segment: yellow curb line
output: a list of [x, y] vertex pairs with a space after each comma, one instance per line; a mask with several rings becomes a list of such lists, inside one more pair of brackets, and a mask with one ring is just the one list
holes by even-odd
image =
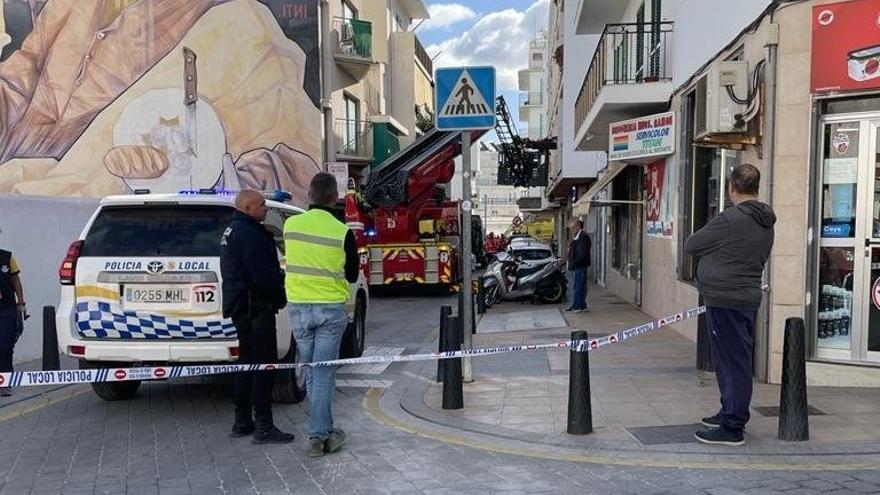
[[[37, 411], [51, 405], [65, 401], [91, 390], [86, 387], [80, 387], [69, 391], [63, 392], [49, 398], [35, 399], [28, 399], [25, 404], [16, 406], [12, 406], [12, 410], [0, 413], [0, 422], [2, 422]], [[37, 399], [35, 403], [27, 403], [27, 402]]]
[[[730, 459], [720, 461], [709, 453], [707, 462], [681, 461], [677, 462], [668, 460], [650, 459], [630, 459], [618, 457], [613, 454], [592, 453], [588, 454], [559, 453], [519, 447], [515, 448], [497, 444], [476, 441], [463, 436], [420, 429], [416, 426], [389, 416], [380, 409], [379, 402], [386, 390], [370, 387], [365, 394], [362, 405], [366, 413], [376, 421], [401, 431], [436, 440], [444, 443], [472, 448], [498, 453], [542, 459], [615, 466], [667, 468], [709, 469], [724, 470], [787, 471], [823, 471], [868, 470], [876, 469], [876, 462], [853, 463], [828, 465], [815, 463], [767, 463], [767, 457], [758, 458], [746, 464]], [[658, 453], [659, 455], [674, 456], [703, 455], [698, 453]]]

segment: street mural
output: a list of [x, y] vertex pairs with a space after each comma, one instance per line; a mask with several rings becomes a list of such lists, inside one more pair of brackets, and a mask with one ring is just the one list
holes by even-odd
[[319, 102], [318, 0], [0, 0], [0, 194], [95, 197], [147, 189], [156, 193], [202, 188], [288, 190], [298, 203], [306, 203], [308, 182], [319, 169], [322, 141]]

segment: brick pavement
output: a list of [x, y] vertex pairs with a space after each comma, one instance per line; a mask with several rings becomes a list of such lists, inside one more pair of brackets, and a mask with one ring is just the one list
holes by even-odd
[[[307, 414], [302, 405], [277, 407], [278, 424], [298, 434], [297, 442], [287, 446], [253, 446], [246, 439], [232, 440], [225, 435], [232, 419], [232, 409], [224, 386], [195, 383], [160, 383], [145, 384], [142, 392], [134, 401], [111, 403], [100, 401], [84, 386], [64, 390], [62, 399], [41, 408], [0, 421], [0, 493], [131, 494], [352, 493], [419, 493], [432, 494], [477, 493], [777, 493], [775, 489], [807, 490], [784, 493], [819, 493], [827, 489], [880, 492], [880, 473], [864, 471], [838, 473], [738, 472], [593, 465], [562, 460], [540, 459], [452, 443], [377, 422], [363, 411], [364, 389], [342, 388], [338, 394], [338, 423], [349, 432], [350, 442], [342, 453], [313, 461], [304, 455]], [[402, 383], [407, 375], [396, 365], [382, 376]]]
[[[284, 446], [253, 446], [245, 439], [232, 440], [226, 435], [233, 416], [226, 385], [176, 381], [145, 384], [135, 400], [108, 404], [95, 397], [87, 387], [67, 387], [12, 404], [0, 398], [0, 494], [117, 494], [156, 494], [393, 493], [455, 494], [519, 493], [710, 494], [747, 493], [880, 493], [880, 473], [877, 469], [791, 470], [730, 469], [737, 458], [717, 454], [715, 467], [687, 468], [694, 457], [686, 452], [663, 455], [676, 466], [650, 465], [631, 453], [606, 451], [608, 462], [598, 462], [585, 445], [547, 441], [547, 435], [511, 427], [512, 423], [495, 425], [459, 418], [461, 429], [441, 424], [426, 415], [433, 411], [422, 402], [435, 363], [396, 364], [376, 375], [359, 374], [340, 377], [350, 386], [377, 379], [392, 386], [386, 390], [344, 386], [339, 389], [336, 420], [349, 434], [349, 445], [339, 454], [316, 460], [304, 456], [307, 410], [301, 404], [276, 407], [278, 425], [297, 434], [296, 443]], [[536, 379], [552, 373], [550, 360], [534, 355], [518, 360], [517, 374]], [[478, 378], [491, 374], [513, 376], [499, 356], [476, 361]], [[525, 409], [537, 403], [525, 388], [510, 387], [511, 398], [520, 397]], [[410, 392], [421, 388], [422, 410], [404, 411]], [[811, 456], [804, 462], [833, 465], [839, 456]], [[434, 346], [409, 343], [405, 352], [425, 352]], [[437, 302], [427, 299], [423, 311], [435, 312]], [[547, 382], [548, 397], [555, 397], [559, 387]], [[608, 371], [609, 376], [627, 377], [622, 368]], [[868, 459], [867, 449], [854, 457]]]
[[[720, 404], [714, 374], [694, 370], [694, 343], [669, 328], [590, 353], [593, 425], [597, 431], [586, 441], [621, 448], [639, 448], [643, 445], [633, 434], [633, 430], [660, 427], [670, 428], [698, 423], [700, 418], [716, 412]], [[452, 419], [461, 418], [517, 431], [541, 434], [551, 439], [564, 439], [567, 425], [569, 352], [561, 351], [539, 351], [517, 355], [481, 358], [474, 363], [476, 382], [465, 385], [465, 410], [443, 412]], [[591, 292], [591, 312], [584, 314], [565, 314], [569, 324], [547, 329], [533, 329], [540, 322], [532, 321], [537, 314], [544, 321], [549, 321], [546, 307], [536, 308], [528, 304], [507, 304], [492, 309], [487, 320], [522, 323], [520, 330], [507, 323], [500, 332], [497, 325], [478, 325], [490, 331], [474, 336], [475, 346], [501, 346], [566, 340], [573, 328], [586, 329], [595, 336], [644, 323], [651, 318], [606, 292], [594, 288]], [[801, 445], [805, 449], [826, 448], [833, 451], [833, 444], [867, 443], [880, 449], [880, 389], [859, 388], [810, 387], [808, 402], [823, 414], [811, 416], [811, 441]], [[773, 452], [777, 450], [795, 450], [794, 445], [776, 440], [778, 418], [761, 413], [760, 406], [778, 406], [780, 391], [777, 385], [756, 384], [747, 438], [750, 445], [746, 452]], [[424, 402], [429, 408], [440, 410], [442, 386], [433, 384], [425, 390]], [[681, 444], [696, 443], [687, 428], [681, 428], [669, 443]]]

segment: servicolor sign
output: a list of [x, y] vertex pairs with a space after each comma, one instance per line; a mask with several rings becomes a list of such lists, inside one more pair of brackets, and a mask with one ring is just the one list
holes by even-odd
[[674, 153], [675, 136], [674, 115], [673, 111], [610, 124], [608, 161], [625, 161], [630, 162], [651, 161], [650, 159]]

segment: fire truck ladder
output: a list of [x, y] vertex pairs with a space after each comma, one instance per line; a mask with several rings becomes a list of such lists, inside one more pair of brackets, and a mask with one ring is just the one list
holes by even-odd
[[495, 130], [505, 156], [506, 161], [513, 167], [513, 172], [515, 176], [520, 175], [524, 170], [526, 159], [526, 155], [522, 140], [518, 134], [517, 128], [514, 124], [504, 97], [500, 95], [496, 99], [496, 107], [495, 105], [496, 119]]

